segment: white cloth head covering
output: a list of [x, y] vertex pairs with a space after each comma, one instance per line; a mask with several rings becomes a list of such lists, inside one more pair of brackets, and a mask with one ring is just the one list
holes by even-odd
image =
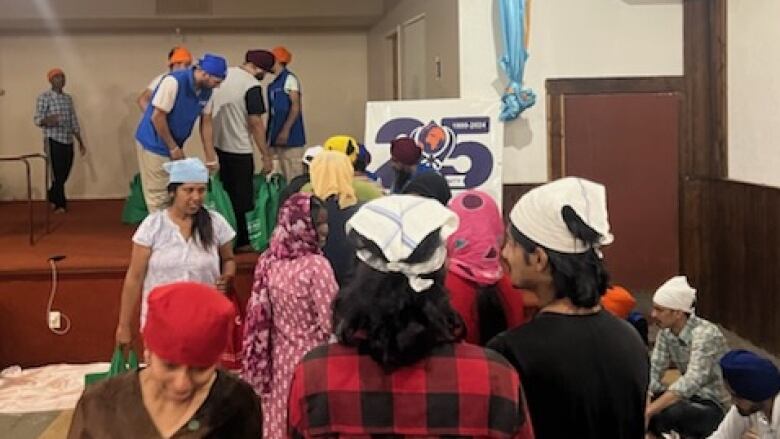
[[686, 276], [675, 276], [659, 287], [655, 293], [653, 299], [654, 303], [663, 307], [688, 313], [693, 313], [697, 290], [691, 287], [688, 282]]
[[323, 151], [323, 147], [319, 145], [315, 145], [306, 149], [302, 157], [302, 162], [307, 165], [311, 165], [311, 163], [318, 154]]
[[[420, 278], [421, 275], [430, 274], [440, 269], [446, 261], [446, 239], [457, 229], [459, 221], [456, 214], [435, 200], [411, 195], [393, 195], [374, 200], [362, 206], [345, 225], [348, 234], [352, 229], [378, 246], [387, 262], [367, 249], [357, 250], [357, 257], [376, 270], [383, 272], [399, 272], [407, 276], [412, 289], [418, 292], [426, 291], [434, 284], [433, 280]], [[426, 261], [410, 264], [402, 262], [409, 257], [424, 239], [439, 228], [442, 243], [431, 258]]]
[[197, 158], [186, 158], [186, 159], [170, 161], [163, 164], [164, 169], [169, 173], [169, 183], [207, 183], [209, 179], [209, 174], [207, 169], [201, 160]]
[[562, 215], [562, 209], [568, 205], [579, 215], [586, 224], [601, 235], [601, 239], [597, 247], [611, 244], [614, 239], [609, 227], [606, 197], [606, 191], [604, 186], [579, 177], [567, 177], [546, 184], [529, 191], [516, 203], [510, 214], [511, 223], [523, 234], [541, 246], [563, 253], [582, 253], [591, 248], [588, 244], [574, 237], [567, 227]]

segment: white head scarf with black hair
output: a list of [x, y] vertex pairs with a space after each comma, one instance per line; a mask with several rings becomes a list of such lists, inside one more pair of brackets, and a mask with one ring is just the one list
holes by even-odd
[[[605, 189], [603, 185], [579, 177], [567, 177], [543, 185], [528, 192], [516, 203], [510, 214], [511, 223], [520, 232], [536, 243], [546, 248], [563, 253], [573, 254], [584, 253], [592, 247], [598, 252], [598, 248], [612, 243], [614, 238], [610, 232]], [[562, 213], [565, 206], [571, 207], [586, 225], [601, 235], [599, 242], [593, 245], [576, 238], [568, 228]]]
[[[446, 260], [446, 239], [457, 229], [459, 220], [456, 214], [435, 200], [411, 195], [393, 195], [374, 200], [362, 206], [346, 224], [347, 233], [353, 230], [376, 245], [380, 250], [384, 259], [366, 249], [358, 249], [357, 254], [358, 258], [376, 270], [383, 272], [398, 272], [407, 276], [412, 289], [420, 293], [432, 287], [435, 281], [420, 276], [436, 272], [443, 266]], [[402, 262], [411, 256], [423, 240], [436, 230], [440, 233], [441, 243], [432, 256], [426, 260], [415, 263]]]

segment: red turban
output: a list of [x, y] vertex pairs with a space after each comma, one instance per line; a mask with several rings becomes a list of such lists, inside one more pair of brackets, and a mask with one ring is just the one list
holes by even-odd
[[391, 143], [391, 157], [396, 161], [404, 165], [411, 166], [417, 165], [420, 159], [422, 152], [421, 148], [417, 145], [413, 139], [407, 137], [403, 137], [393, 140]]
[[235, 311], [231, 302], [211, 286], [193, 282], [178, 282], [160, 286], [153, 289], [148, 299], [148, 310], [146, 323], [143, 331], [144, 343], [151, 352], [168, 362], [195, 367], [210, 367], [218, 363], [220, 356], [226, 349], [229, 335], [235, 318]]

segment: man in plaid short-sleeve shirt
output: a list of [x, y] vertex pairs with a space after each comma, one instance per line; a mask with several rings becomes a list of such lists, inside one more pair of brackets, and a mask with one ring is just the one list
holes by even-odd
[[65, 84], [65, 75], [61, 69], [55, 68], [48, 72], [47, 76], [52, 88], [37, 97], [34, 119], [35, 125], [41, 127], [43, 131], [46, 150], [52, 169], [53, 180], [47, 194], [49, 200], [54, 206], [56, 212], [60, 213], [65, 212], [67, 205], [64, 187], [71, 170], [74, 156], [73, 141], [74, 136], [79, 144], [79, 150], [82, 156], [86, 154], [86, 148], [80, 134], [80, 127], [71, 96], [63, 91]]

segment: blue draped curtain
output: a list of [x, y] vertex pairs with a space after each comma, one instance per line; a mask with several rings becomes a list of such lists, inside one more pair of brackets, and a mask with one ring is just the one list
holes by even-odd
[[525, 65], [529, 56], [525, 46], [525, 39], [526, 27], [525, 14], [527, 13], [525, 0], [498, 0], [500, 5], [500, 15], [502, 30], [503, 54], [499, 63], [509, 79], [509, 83], [505, 92], [501, 99], [502, 101], [500, 120], [509, 121], [516, 119], [523, 111], [535, 104], [536, 96], [533, 91], [522, 87]]

